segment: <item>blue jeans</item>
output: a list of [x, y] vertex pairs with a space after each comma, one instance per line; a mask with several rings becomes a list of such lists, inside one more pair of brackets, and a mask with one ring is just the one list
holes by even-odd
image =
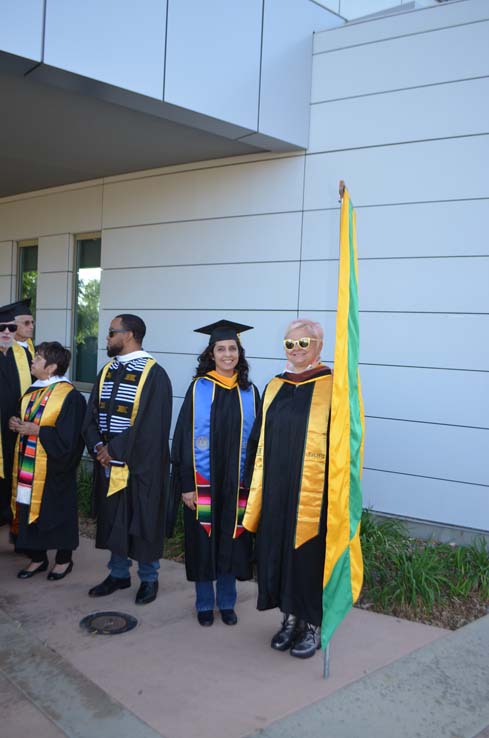
[[[128, 558], [112, 553], [109, 561], [107, 565], [110, 571], [111, 576], [122, 579], [130, 577], [130, 568], [132, 565], [132, 560]], [[142, 582], [153, 582], [158, 581], [158, 571], [160, 567], [159, 559], [151, 562], [138, 562], [138, 576]]]
[[214, 591], [214, 585], [213, 581], [209, 581], [195, 582], [196, 598], [196, 607], [197, 611], [206, 611], [213, 610], [217, 600], [217, 606], [220, 610], [233, 609], [235, 605], [237, 596], [235, 575], [229, 574], [224, 575], [218, 575], [216, 583], [216, 594]]

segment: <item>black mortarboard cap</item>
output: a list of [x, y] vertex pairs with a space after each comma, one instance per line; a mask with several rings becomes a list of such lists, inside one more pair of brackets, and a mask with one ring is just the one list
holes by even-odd
[[12, 303], [1, 308], [1, 310], [11, 310], [14, 316], [23, 315], [33, 315], [30, 309], [31, 299], [26, 297], [25, 299]]
[[0, 323], [6, 323], [10, 322], [15, 321], [15, 313], [10, 305], [0, 307]]
[[234, 340], [239, 341], [239, 334], [253, 328], [254, 327], [242, 324], [223, 319], [195, 330], [194, 332], [210, 335], [209, 344], [213, 344], [217, 341], [224, 340]]

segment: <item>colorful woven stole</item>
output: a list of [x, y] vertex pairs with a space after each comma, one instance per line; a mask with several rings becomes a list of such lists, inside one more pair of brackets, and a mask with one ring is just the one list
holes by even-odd
[[248, 492], [241, 484], [244, 468], [247, 442], [252, 428], [256, 412], [254, 390], [252, 386], [245, 390], [238, 387], [237, 382], [229, 385], [211, 376], [198, 378], [195, 382], [193, 389], [193, 448], [195, 483], [195, 487], [197, 495], [196, 518], [210, 537], [212, 528], [212, 503], [210, 479], [211, 473], [210, 446], [211, 442], [210, 433], [211, 410], [216, 385], [228, 390], [238, 390], [240, 409], [240, 448], [237, 461], [239, 465], [237, 477], [238, 481], [236, 493], [236, 511], [233, 538], [238, 538], [244, 531], [242, 521], [247, 502]]
[[32, 377], [31, 377], [29, 361], [24, 347], [15, 342], [12, 344], [12, 349], [18, 372], [21, 392], [22, 396], [32, 384]]
[[[130, 416], [129, 428], [133, 426], [138, 413], [141, 394], [146, 380], [150, 370], [156, 364], [156, 360], [149, 357], [144, 368], [141, 372], [129, 368], [129, 361], [126, 370], [121, 380], [122, 383], [135, 385], [137, 388], [135, 394], [133, 403], [118, 399], [116, 409], [116, 413], [126, 417]], [[110, 466], [110, 478], [107, 496], [110, 496], [118, 492], [127, 487], [129, 476], [129, 469], [126, 463], [122, 466], [115, 465]], [[113, 360], [104, 366], [101, 372], [99, 387], [99, 407], [106, 409], [106, 403], [102, 399], [102, 393], [104, 381], [112, 378], [113, 372], [112, 368]], [[110, 417], [106, 420], [110, 423]]]
[[284, 383], [288, 383], [299, 386], [314, 382], [314, 389], [312, 395], [302, 462], [302, 472], [298, 503], [294, 547], [298, 548], [306, 542], [318, 534], [325, 480], [328, 433], [328, 422], [331, 404], [332, 384], [332, 375], [328, 374], [297, 383], [276, 376], [268, 385], [263, 400], [262, 423], [248, 503], [243, 522], [246, 529], [256, 533], [261, 515], [263, 475], [265, 460], [264, 453], [266, 417], [269, 408]]
[[[38, 436], [19, 436], [16, 443], [12, 480], [12, 494], [11, 507], [15, 523], [17, 503], [17, 491], [18, 485], [29, 488], [31, 492], [29, 515], [29, 524], [38, 519], [40, 511], [47, 471], [47, 454]], [[72, 384], [64, 381], [51, 384], [47, 387], [24, 395], [21, 402], [21, 416], [25, 421], [33, 422], [42, 427], [54, 427], [58, 418], [67, 395], [74, 389]]]

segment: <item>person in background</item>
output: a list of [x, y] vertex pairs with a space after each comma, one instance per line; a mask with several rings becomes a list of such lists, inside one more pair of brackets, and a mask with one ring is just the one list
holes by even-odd
[[0, 307], [0, 454], [0, 525], [11, 523], [12, 519], [10, 502], [11, 498], [12, 476], [12, 463], [16, 436], [9, 428], [9, 418], [17, 412], [20, 398], [31, 384], [32, 380], [30, 369], [31, 358], [28, 350], [15, 342], [15, 336], [17, 329], [14, 310], [9, 305]]
[[88, 592], [91, 597], [108, 596], [117, 590], [131, 587], [130, 570], [132, 559], [138, 561], [138, 573], [141, 583], [136, 596], [136, 605], [151, 603], [157, 597], [159, 561], [162, 555], [169, 486], [169, 435], [172, 407], [172, 388], [166, 372], [142, 347], [146, 326], [140, 317], [130, 314], [119, 314], [111, 321], [107, 338], [107, 353], [110, 359], [98, 376], [91, 394], [83, 427], [83, 434], [89, 451], [95, 460], [94, 479], [94, 504], [97, 520], [96, 547], [110, 550], [109, 576]]
[[323, 343], [323, 331], [319, 324], [302, 317], [290, 323], [285, 335], [284, 344], [287, 360], [286, 371], [271, 380], [265, 389], [261, 409], [251, 434], [248, 448], [247, 481], [251, 487], [243, 524], [248, 531], [257, 532], [256, 548], [258, 579], [258, 610], [264, 610], [279, 607], [283, 615], [281, 629], [271, 638], [271, 647], [280, 651], [290, 650], [292, 657], [305, 658], [313, 656], [320, 644], [319, 630], [322, 620], [322, 592], [327, 514], [328, 438], [332, 385], [332, 371], [321, 362], [320, 356]]
[[84, 445], [80, 430], [86, 407], [85, 399], [74, 387], [66, 375], [72, 355], [59, 342], [42, 342], [36, 350], [31, 369], [35, 381], [22, 397], [19, 415], [12, 416], [9, 421], [10, 430], [17, 435], [13, 467], [12, 510], [17, 538], [17, 548], [30, 556], [31, 562], [16, 575], [24, 580], [48, 569], [47, 550], [57, 549], [55, 564], [48, 576], [48, 580], [61, 580], [73, 569], [72, 551], [78, 547], [78, 530], [76, 473]]
[[15, 339], [18, 344], [27, 349], [33, 360], [35, 351], [33, 340], [35, 322], [30, 308], [31, 298], [27, 298], [12, 304], [17, 327], [17, 331], [15, 335]]
[[172, 447], [172, 483], [176, 509], [181, 495], [184, 505], [185, 557], [187, 580], [195, 582], [197, 618], [201, 626], [213, 625], [215, 602], [226, 625], [236, 625], [236, 578], [243, 580], [252, 578], [252, 536], [242, 527], [242, 517], [248, 494], [242, 483], [247, 442], [255, 417], [259, 394], [248, 378], [248, 363], [238, 334], [251, 327], [221, 320], [196, 331], [210, 336], [208, 345], [199, 357], [195, 376], [186, 394], [177, 422]]

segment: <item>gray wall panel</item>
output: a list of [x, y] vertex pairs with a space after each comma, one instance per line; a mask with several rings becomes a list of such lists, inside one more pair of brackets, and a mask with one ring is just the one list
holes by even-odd
[[312, 103], [372, 93], [471, 78], [489, 74], [489, 57], [487, 50], [489, 39], [489, 20], [477, 24], [460, 26], [439, 31], [384, 41], [318, 55], [314, 57], [312, 89]]
[[366, 423], [364, 464], [366, 468], [424, 476], [460, 482], [489, 486], [489, 468], [486, 460], [489, 441], [489, 430], [485, 430], [371, 418], [367, 418]]
[[[463, 135], [471, 135], [489, 132], [489, 78], [485, 78], [428, 87], [417, 88], [370, 96], [313, 105], [311, 109], [311, 133], [309, 151], [314, 152], [369, 146]], [[362, 120], [362, 125], [358, 126], [358, 120]]]
[[373, 471], [365, 468], [362, 484], [365, 505], [378, 511], [458, 526], [462, 526], [485, 530], [489, 530], [489, 491], [487, 487], [449, 482], [413, 476]]
[[166, 23], [166, 0], [145, 0], [144, 8], [130, 0], [86, 0], [82, 3], [65, 2], [65, 0], [47, 0], [45, 51], [44, 60], [46, 64], [125, 89], [161, 100], [163, 93], [164, 56]]
[[489, 135], [375, 148], [307, 156], [306, 172], [305, 209], [320, 209], [337, 206], [338, 196], [338, 181], [343, 178], [349, 188], [356, 206], [371, 204], [396, 204], [404, 202], [416, 203], [426, 201], [489, 197], [489, 180], [487, 176], [487, 162], [489, 151]]
[[366, 415], [379, 417], [410, 420], [431, 423], [441, 423], [485, 428], [489, 428], [489, 372], [474, 372], [412, 368], [408, 367], [361, 365], [360, 370]]
[[[441, 312], [450, 313], [477, 312], [489, 314], [489, 257], [444, 258], [364, 259], [359, 261], [360, 311]], [[300, 310], [335, 310], [337, 302], [337, 283], [338, 261], [314, 261], [302, 263]]]
[[3, 0], [0, 4], [0, 50], [37, 62], [41, 61], [44, 5], [44, 0]]
[[231, 4], [225, 0], [209, 0], [203, 4], [200, 0], [170, 0], [169, 7], [164, 100], [170, 103], [215, 117], [257, 131], [261, 38], [262, 0], [235, 0]]
[[[458, 2], [450, 2], [440, 6], [418, 9], [413, 12], [405, 12], [347, 25], [339, 30], [319, 33], [315, 36], [314, 52], [319, 53], [378, 40], [418, 33], [461, 24], [472, 23], [489, 18], [489, 6], [486, 0], [469, 0]], [[356, 3], [356, 0], [350, 0], [350, 3]]]

